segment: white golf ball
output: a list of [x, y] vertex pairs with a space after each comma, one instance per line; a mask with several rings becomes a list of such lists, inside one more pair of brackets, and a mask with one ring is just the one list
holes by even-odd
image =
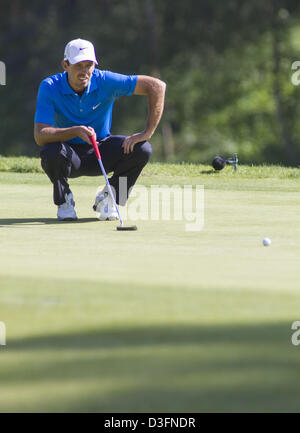
[[263, 245], [266, 246], [270, 246], [271, 244], [271, 239], [267, 237], [265, 237], [262, 242], [263, 242]]

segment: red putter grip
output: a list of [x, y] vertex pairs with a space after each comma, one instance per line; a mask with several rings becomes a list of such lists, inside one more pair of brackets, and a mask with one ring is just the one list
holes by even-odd
[[89, 136], [90, 139], [92, 143], [95, 153], [97, 157], [97, 159], [100, 159], [101, 158], [100, 153], [98, 147], [96, 143], [95, 135], [91, 136]]

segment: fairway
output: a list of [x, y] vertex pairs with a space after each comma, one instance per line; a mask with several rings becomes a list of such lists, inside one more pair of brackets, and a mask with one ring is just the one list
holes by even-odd
[[[0, 240], [0, 320], [6, 324], [6, 346], [0, 346], [0, 411], [123, 412], [299, 412], [300, 385], [300, 347], [291, 344], [291, 323], [300, 319], [300, 300], [299, 293], [300, 221], [299, 170], [295, 169], [286, 175], [283, 168], [242, 167], [235, 174], [229, 166], [217, 175], [205, 166], [178, 167], [171, 172], [154, 165], [139, 178], [138, 185], [204, 185], [204, 228], [197, 232], [187, 232], [183, 221], [126, 221], [139, 227], [137, 232], [116, 232], [117, 221], [101, 222], [96, 220], [92, 207], [100, 179], [87, 177], [71, 180], [78, 218], [77, 222], [57, 222], [56, 208], [52, 203], [52, 188], [45, 174], [37, 173], [0, 173]], [[271, 238], [272, 246], [262, 247], [263, 237]]]

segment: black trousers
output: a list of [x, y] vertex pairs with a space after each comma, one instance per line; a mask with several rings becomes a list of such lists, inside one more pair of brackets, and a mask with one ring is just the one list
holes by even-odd
[[[53, 184], [53, 197], [55, 205], [62, 205], [65, 201], [64, 194], [70, 192], [68, 178], [74, 178], [82, 176], [96, 176], [103, 175], [92, 146], [85, 144], [73, 144], [62, 142], [45, 143], [40, 153], [42, 167]], [[143, 168], [149, 160], [152, 152], [151, 144], [146, 141], [138, 143], [134, 146], [133, 152], [125, 155], [122, 146], [125, 136], [117, 135], [111, 135], [100, 141], [98, 145], [106, 173], [114, 172], [112, 176], [109, 180], [116, 193], [116, 202], [124, 206], [131, 189], [135, 183]], [[119, 177], [127, 177], [127, 189], [126, 194], [119, 194]]]

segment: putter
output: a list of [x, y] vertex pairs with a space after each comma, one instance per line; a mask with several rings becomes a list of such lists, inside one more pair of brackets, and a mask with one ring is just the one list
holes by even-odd
[[124, 226], [123, 221], [120, 215], [118, 207], [113, 193], [108, 179], [106, 173], [102, 160], [99, 149], [96, 142], [95, 136], [89, 136], [89, 137], [91, 141], [99, 164], [103, 175], [105, 179], [108, 190], [114, 204], [116, 208], [118, 216], [120, 222], [120, 226], [117, 226], [116, 230], [121, 231], [133, 231], [137, 230], [137, 226], [136, 225], [130, 226]]

